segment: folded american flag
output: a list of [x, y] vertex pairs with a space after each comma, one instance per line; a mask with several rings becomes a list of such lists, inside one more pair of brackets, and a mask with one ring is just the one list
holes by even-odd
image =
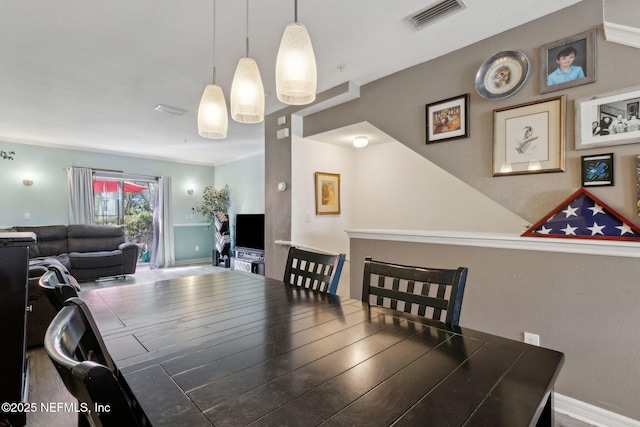
[[607, 240], [640, 240], [640, 229], [586, 190], [581, 188], [548, 215], [524, 232], [521, 236], [536, 237], [573, 238]]

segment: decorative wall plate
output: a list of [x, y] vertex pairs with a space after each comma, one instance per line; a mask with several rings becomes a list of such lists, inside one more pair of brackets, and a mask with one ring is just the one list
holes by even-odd
[[525, 82], [529, 73], [529, 60], [522, 52], [516, 51], [503, 51], [491, 57], [484, 62], [477, 72], [475, 80], [475, 84], [478, 94], [487, 99], [496, 100], [507, 98], [517, 92]]

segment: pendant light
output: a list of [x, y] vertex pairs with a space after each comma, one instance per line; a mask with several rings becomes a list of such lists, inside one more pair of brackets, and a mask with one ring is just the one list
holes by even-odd
[[231, 88], [230, 102], [231, 106], [231, 116], [235, 121], [243, 123], [257, 123], [263, 121], [265, 104], [264, 89], [259, 69], [256, 61], [249, 57], [249, 1], [247, 0], [246, 5], [246, 57], [240, 59], [237, 66]]
[[305, 26], [297, 21], [297, 0], [295, 0], [294, 9], [294, 22], [287, 25], [281, 40], [276, 62], [276, 85], [277, 97], [281, 102], [291, 105], [304, 105], [313, 102], [316, 96], [317, 78], [316, 61], [308, 31]]
[[225, 98], [221, 87], [215, 84], [216, 73], [215, 62], [215, 0], [213, 3], [213, 77], [213, 83], [206, 85], [204, 92], [201, 99], [198, 111], [198, 132], [200, 136], [212, 139], [223, 139], [227, 137], [228, 123], [228, 116]]

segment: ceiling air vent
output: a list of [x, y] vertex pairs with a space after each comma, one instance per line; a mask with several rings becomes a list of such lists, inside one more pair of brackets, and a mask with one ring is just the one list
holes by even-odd
[[462, 0], [444, 0], [430, 7], [407, 18], [415, 30], [420, 30], [428, 25], [453, 13], [460, 11], [466, 7]]

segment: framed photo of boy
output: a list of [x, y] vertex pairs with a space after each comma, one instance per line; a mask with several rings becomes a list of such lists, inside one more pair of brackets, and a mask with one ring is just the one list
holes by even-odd
[[597, 29], [593, 29], [540, 47], [541, 66], [540, 81], [540, 94], [542, 94], [596, 82], [596, 47]]
[[436, 142], [461, 138], [469, 137], [469, 93], [426, 105], [426, 122], [427, 134], [426, 143]]
[[321, 172], [315, 172], [315, 193], [316, 215], [323, 215], [340, 214], [340, 175], [338, 174]]

